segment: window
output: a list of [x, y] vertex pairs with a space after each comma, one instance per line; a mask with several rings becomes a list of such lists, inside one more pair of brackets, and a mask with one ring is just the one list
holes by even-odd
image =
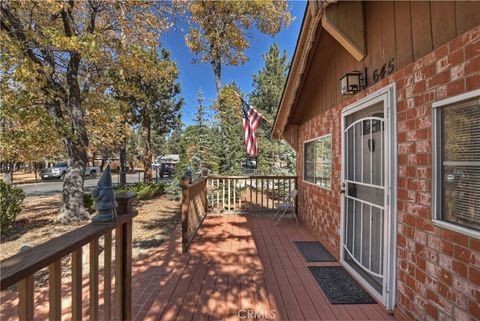
[[434, 139], [433, 146], [434, 172], [434, 183], [433, 188], [434, 198], [433, 215], [436, 222], [445, 227], [466, 232], [475, 236], [479, 235], [477, 231], [480, 231], [480, 89], [476, 91], [441, 101], [433, 104]]
[[304, 147], [304, 180], [315, 184], [321, 187], [329, 189], [331, 188], [331, 166], [332, 159], [331, 140], [331, 135], [327, 135], [311, 141], [305, 142]]

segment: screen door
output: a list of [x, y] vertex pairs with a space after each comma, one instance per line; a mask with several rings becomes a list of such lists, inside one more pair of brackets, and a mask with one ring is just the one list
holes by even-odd
[[342, 176], [343, 210], [342, 261], [351, 272], [381, 301], [388, 307], [387, 281], [389, 281], [390, 254], [392, 223], [388, 201], [389, 193], [388, 184], [390, 169], [389, 136], [387, 123], [388, 101], [388, 93], [384, 93], [343, 112], [343, 161]]

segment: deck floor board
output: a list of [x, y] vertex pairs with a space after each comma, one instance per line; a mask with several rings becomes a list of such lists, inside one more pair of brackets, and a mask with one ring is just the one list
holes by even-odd
[[[379, 304], [367, 305], [331, 305], [327, 298], [309, 271], [308, 266], [341, 265], [337, 262], [319, 263], [306, 263], [292, 241], [315, 241], [315, 237], [307, 230], [290, 219], [284, 219], [278, 226], [274, 226], [271, 217], [256, 215], [245, 216], [239, 215], [224, 216], [207, 216], [187, 255], [191, 256], [189, 266], [196, 262], [194, 267], [185, 268], [177, 283], [170, 296], [161, 293], [152, 306], [150, 312], [162, 310], [154, 305], [159, 304], [165, 307], [163, 315], [157, 315], [157, 320], [180, 320], [184, 321], [209, 320], [240, 320], [245, 319], [272, 320], [272, 310], [275, 315], [275, 320], [394, 320]], [[161, 297], [168, 302], [159, 302]]]
[[[312, 320], [376, 320], [395, 320], [380, 304], [360, 305], [332, 305], [310, 272], [307, 266], [341, 265], [337, 262], [321, 263], [306, 263], [294, 245], [293, 241], [315, 241], [315, 237], [303, 226], [288, 218], [282, 220], [278, 226], [274, 226], [271, 216], [259, 215], [207, 215], [187, 253], [181, 251], [181, 234], [179, 229], [147, 258], [134, 262], [132, 269], [133, 320], [197, 321], [238, 320], [291, 321]], [[44, 289], [36, 293], [35, 320], [48, 320], [48, 300], [43, 299], [48, 292]], [[1, 310], [0, 317], [4, 320], [18, 320], [15, 316], [18, 300], [13, 293], [2, 293], [2, 302], [9, 302], [11, 307]], [[63, 305], [63, 320], [69, 320], [71, 313], [69, 293], [67, 289], [62, 297]], [[103, 295], [101, 286], [99, 297], [100, 320], [103, 320]], [[88, 319], [88, 310], [85, 304], [84, 319]], [[83, 287], [89, 287], [86, 278]]]

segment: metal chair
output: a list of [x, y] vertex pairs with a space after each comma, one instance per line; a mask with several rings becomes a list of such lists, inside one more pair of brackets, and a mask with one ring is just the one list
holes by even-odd
[[[286, 197], [282, 203], [277, 204], [277, 211], [274, 216], [273, 218], [274, 222], [274, 225], [277, 225], [286, 213], [290, 210], [292, 215], [293, 215], [298, 225], [298, 221], [296, 213], [295, 204], [295, 202], [298, 192], [296, 189], [293, 189]], [[278, 215], [278, 220], [277, 218]]]

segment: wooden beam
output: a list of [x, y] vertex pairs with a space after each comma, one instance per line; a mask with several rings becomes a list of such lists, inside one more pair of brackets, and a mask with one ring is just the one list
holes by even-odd
[[324, 11], [321, 23], [323, 28], [354, 57], [357, 61], [361, 61], [366, 57], [365, 34], [365, 27], [363, 9], [363, 3], [348, 2], [338, 2], [327, 7]]
[[298, 151], [298, 126], [296, 125], [292, 125], [288, 126], [283, 134], [283, 138], [297, 153]]

